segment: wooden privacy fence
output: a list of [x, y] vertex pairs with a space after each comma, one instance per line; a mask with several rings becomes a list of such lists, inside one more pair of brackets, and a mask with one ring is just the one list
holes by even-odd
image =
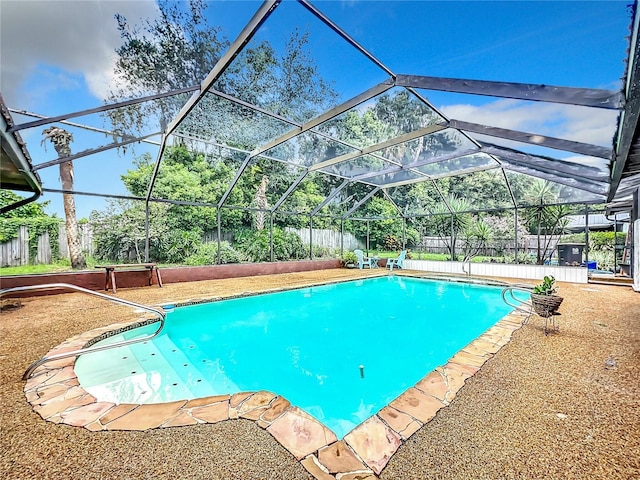
[[[515, 247], [515, 243], [513, 239], [495, 239], [487, 243], [489, 244], [480, 253], [480, 255], [491, 256], [514, 255]], [[441, 237], [423, 237], [421, 243], [415, 247], [416, 251], [431, 253], [449, 254], [447, 244]], [[525, 253], [536, 255], [538, 247], [538, 237], [535, 235], [527, 235], [518, 239], [518, 251], [520, 254]], [[548, 243], [548, 248], [544, 257], [547, 258], [554, 252], [561, 237], [557, 235], [545, 238], [541, 236], [540, 243], [542, 249]], [[456, 252], [461, 255], [463, 243], [459, 238], [456, 243]]]
[[[37, 248], [34, 259], [30, 259], [29, 248], [29, 234], [27, 225], [19, 227], [18, 236], [10, 241], [0, 244], [0, 267], [15, 266], [21, 266], [31, 264], [49, 264], [54, 261], [50, 235], [46, 231], [37, 237]], [[87, 224], [81, 224], [79, 227], [79, 234], [82, 251], [86, 254], [93, 255], [94, 249], [93, 233], [91, 227]], [[61, 223], [58, 227], [58, 258], [69, 258], [69, 254], [64, 223]]]
[[[342, 240], [342, 245], [345, 250], [352, 250], [364, 248], [364, 243], [360, 241], [352, 234], [348, 232], [345, 232], [343, 241], [341, 232], [328, 229], [313, 229], [313, 246], [340, 249]], [[309, 229], [297, 229], [286, 227], [285, 231], [297, 234], [301, 239], [303, 243], [308, 245], [310, 241]]]
[[29, 261], [28, 231], [26, 226], [20, 226], [18, 232], [18, 236], [10, 241], [0, 244], [0, 267], [27, 265]]
[[[313, 246], [323, 247], [327, 248], [340, 249], [341, 245], [341, 232], [328, 229], [313, 229]], [[360, 241], [351, 233], [345, 232], [343, 245], [345, 250], [364, 249], [364, 243]], [[289, 227], [285, 227], [286, 232], [297, 234], [301, 239], [304, 244], [309, 244], [309, 229], [297, 229]], [[217, 242], [217, 231], [206, 232], [203, 236], [203, 243]], [[232, 232], [221, 232], [221, 240], [233, 243], [234, 237]]]

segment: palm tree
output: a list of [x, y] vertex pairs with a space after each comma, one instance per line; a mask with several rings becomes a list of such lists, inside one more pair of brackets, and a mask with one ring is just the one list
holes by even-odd
[[[63, 198], [65, 217], [65, 227], [72, 269], [81, 269], [86, 268], [86, 262], [82, 253], [77, 224], [75, 202], [73, 194], [64, 193]], [[71, 155], [71, 151], [69, 145], [73, 140], [73, 135], [65, 130], [61, 128], [53, 126], [43, 131], [44, 138], [41, 143], [45, 146], [47, 138], [51, 141], [60, 159]], [[73, 190], [73, 183], [74, 177], [72, 161], [59, 163], [60, 177], [63, 191]]]
[[256, 211], [254, 217], [255, 226], [258, 231], [264, 229], [266, 219], [266, 215], [265, 211], [269, 208], [268, 198], [267, 200], [266, 192], [268, 181], [268, 177], [264, 175], [258, 188], [255, 195], [255, 200], [256, 206], [259, 210]]

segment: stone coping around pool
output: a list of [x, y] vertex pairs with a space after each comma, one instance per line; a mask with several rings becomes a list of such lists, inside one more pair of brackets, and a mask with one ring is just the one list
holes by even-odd
[[[76, 356], [52, 361], [38, 367], [27, 381], [24, 389], [27, 400], [44, 420], [85, 428], [92, 431], [131, 430], [143, 431], [151, 429], [214, 423], [236, 419], [251, 419], [261, 428], [265, 429], [305, 467], [317, 480], [372, 480], [377, 478], [398, 448], [453, 400], [468, 378], [472, 376], [510, 340], [513, 332], [520, 328], [526, 316], [514, 310], [458, 352], [444, 365], [438, 367], [387, 405], [352, 430], [341, 440], [318, 420], [275, 393], [264, 391], [229, 394], [155, 404], [116, 404], [98, 400], [81, 387], [74, 370]], [[149, 321], [145, 318], [99, 328], [74, 336], [50, 351], [47, 356], [80, 349], [113, 332], [120, 332]]]

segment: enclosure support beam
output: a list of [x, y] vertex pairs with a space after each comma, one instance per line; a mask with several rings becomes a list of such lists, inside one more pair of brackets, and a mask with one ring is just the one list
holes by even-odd
[[342, 190], [350, 183], [349, 180], [344, 180], [342, 184], [335, 189], [326, 197], [324, 201], [319, 204], [311, 213], [312, 216], [314, 216], [337, 195]]
[[[32, 128], [78, 117], [129, 106], [144, 102], [163, 98], [173, 96], [198, 90], [199, 86], [192, 86], [159, 94], [142, 97], [135, 99], [104, 105], [90, 109], [65, 114], [53, 117], [44, 117], [39, 120], [28, 122], [11, 127], [8, 131], [10, 133], [28, 128]], [[24, 113], [26, 116], [31, 114]], [[22, 114], [24, 112], [17, 112]]]
[[403, 213], [402, 210], [397, 204], [394, 200], [389, 194], [387, 190], [383, 188], [381, 191], [382, 191], [383, 195], [393, 206], [401, 217], [403, 217]]
[[519, 263], [518, 258], [518, 210], [517, 205], [514, 209], [514, 241], [515, 239], [514, 248], [514, 263], [517, 264]]
[[406, 219], [403, 215], [402, 220], [403, 234], [403, 238], [402, 249], [404, 250], [406, 247]]
[[309, 214], [309, 260], [313, 260], [313, 254], [312, 250], [313, 246], [313, 216]]
[[588, 270], [589, 254], [589, 209], [588, 205], [585, 204], [585, 230], [584, 228], [585, 236], [585, 262]]
[[193, 96], [185, 103], [174, 119], [167, 127], [166, 134], [168, 135], [174, 131], [182, 122], [196, 105], [201, 98], [205, 96], [207, 92], [251, 39], [259, 28], [279, 4], [281, 0], [265, 0], [232, 44], [227, 52], [223, 55], [200, 85], [199, 91], [194, 92]]
[[394, 87], [393, 82], [386, 81], [373, 87], [345, 102], [337, 106], [317, 117], [284, 134], [255, 150], [254, 155], [260, 154], [283, 143], [292, 138], [317, 126], [374, 97]]
[[363, 204], [367, 201], [375, 194], [380, 190], [380, 187], [376, 187], [358, 202], [341, 217], [343, 220], [347, 218], [349, 216]]
[[[149, 218], [149, 202], [147, 199], [145, 202], [145, 262], [149, 263], [150, 259], [150, 242], [149, 235], [150, 231]], [[115, 285], [114, 288], [115, 290]]]
[[341, 219], [340, 222], [341, 233], [340, 246], [340, 254], [342, 258], [344, 254], [344, 219]]
[[501, 172], [503, 177], [513, 205], [517, 210], [517, 202], [514, 195], [510, 182], [506, 174], [506, 171], [502, 167]]
[[335, 32], [378, 66], [391, 76], [395, 78], [395, 74], [380, 61], [357, 42], [338, 26], [327, 17], [313, 5], [306, 0], [298, 0], [300, 4], [306, 8]]
[[366, 237], [366, 254], [367, 258], [369, 256], [370, 240], [370, 226], [369, 222], [370, 222], [367, 218], [366, 223], [367, 230]]
[[315, 171], [325, 167], [329, 166], [359, 157], [393, 146], [443, 130], [447, 128], [447, 125], [443, 124], [434, 124], [412, 132], [407, 133], [380, 143], [363, 148], [357, 151], [338, 156], [313, 165], [310, 167], [310, 171]]
[[450, 257], [451, 255], [450, 261], [455, 261], [455, 245], [454, 224], [454, 216], [452, 212], [450, 215], [450, 231], [451, 235], [450, 242]]
[[281, 197], [274, 205], [271, 212], [277, 211], [282, 204], [304, 179], [307, 175], [309, 171], [304, 171], [289, 187]]
[[574, 188], [578, 190], [582, 190], [599, 196], [606, 197], [608, 186], [590, 181], [573, 178], [567, 174], [557, 173], [545, 172], [543, 177], [539, 176], [540, 171], [536, 168], [519, 165], [516, 162], [512, 163], [509, 161], [504, 161], [502, 167], [504, 169], [547, 180]]
[[[96, 127], [90, 126], [75, 122], [65, 121], [64, 120], [57, 123], [59, 123], [78, 128], [85, 130], [99, 133], [111, 136], [124, 136], [119, 134], [114, 131]], [[26, 116], [42, 119], [47, 119], [51, 118], [44, 115], [24, 110], [20, 110], [12, 108], [8, 108], [10, 112]], [[146, 139], [142, 139], [140, 141], [151, 145], [160, 146], [159, 142]]]
[[273, 262], [274, 260], [273, 236], [273, 212], [269, 211], [269, 220], [270, 232], [269, 236], [270, 242], [270, 261]]
[[530, 84], [476, 80], [397, 74], [396, 79], [396, 85], [400, 86], [457, 93], [472, 94], [532, 101], [537, 101], [575, 105], [608, 109], [619, 109], [625, 104], [622, 94], [617, 91], [597, 89], [552, 86], [541, 84]]
[[217, 255], [216, 264], [221, 264], [221, 210], [219, 207], [217, 210], [217, 242], [218, 248]]
[[472, 173], [500, 168], [500, 165], [496, 164], [491, 164], [489, 165], [485, 165], [466, 168], [443, 174], [435, 175], [429, 175], [423, 174], [425, 178], [417, 178], [390, 183], [385, 184], [384, 188], [389, 188], [398, 186], [424, 182], [424, 181], [463, 175]]
[[450, 127], [462, 130], [504, 139], [541, 146], [558, 150], [571, 152], [594, 157], [602, 158], [610, 160], [613, 154], [612, 149], [590, 144], [529, 133], [484, 125], [452, 119], [449, 123]]
[[389, 174], [420, 167], [461, 157], [478, 152], [478, 149], [473, 148], [447, 154], [415, 162], [402, 166], [394, 167], [374, 172], [357, 175], [351, 178], [351, 181], [359, 181], [385, 174]]
[[[639, 123], [640, 101], [640, 74], [639, 70], [640, 60], [640, 14], [636, 10], [631, 35], [629, 61], [627, 67], [625, 91], [627, 102], [621, 114], [614, 159], [610, 168], [610, 187], [607, 202], [612, 201], [618, 189], [626, 164], [629, 160], [629, 152], [640, 127]], [[637, 2], [634, 2], [638, 9]]]
[[70, 161], [112, 149], [117, 148], [142, 141], [151, 137], [161, 135], [161, 132], [156, 132], [142, 137], [130, 138], [121, 142], [116, 142], [93, 149], [90, 149], [70, 155], [33, 166], [32, 170], [35, 171]]
[[166, 146], [167, 135], [163, 133], [160, 147], [156, 158], [156, 162], [154, 168], [149, 184], [147, 191], [146, 198], [147, 202], [150, 199], [153, 191], [159, 170], [160, 166], [161, 160], [163, 156]]
[[231, 183], [227, 188], [225, 192], [218, 203], [218, 208], [222, 207], [226, 201], [226, 200], [237, 183], [242, 174], [247, 167], [253, 157], [249, 154], [245, 159], [242, 164], [237, 171], [235, 176]]
[[544, 173], [557, 174], [559, 173], [565, 177], [567, 173], [571, 177], [592, 182], [598, 182], [607, 185], [608, 179], [607, 173], [595, 167], [586, 166], [575, 163], [565, 161], [550, 157], [531, 155], [504, 147], [490, 144], [482, 144], [481, 152], [497, 157], [502, 161], [512, 164], [516, 164], [532, 168]]

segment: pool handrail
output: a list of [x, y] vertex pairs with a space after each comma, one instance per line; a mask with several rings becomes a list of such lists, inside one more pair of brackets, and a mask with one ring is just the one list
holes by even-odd
[[67, 289], [91, 295], [124, 305], [139, 309], [145, 310], [159, 316], [160, 325], [155, 332], [147, 336], [109, 344], [96, 346], [92, 346], [76, 350], [48, 356], [44, 356], [30, 365], [22, 376], [22, 380], [26, 381], [34, 370], [39, 366], [47, 362], [80, 355], [129, 345], [150, 340], [158, 336], [164, 327], [166, 314], [160, 310], [133, 302], [108, 295], [71, 284], [61, 283], [14, 287], [0, 290], [0, 298], [9, 293], [34, 291], [54, 289]]
[[[521, 312], [531, 315], [531, 305], [526, 302], [529, 300], [522, 300], [514, 296], [514, 291], [520, 291], [532, 294], [534, 287], [530, 285], [524, 284], [512, 284], [502, 289], [502, 298], [505, 303], [509, 306]], [[510, 300], [507, 299], [507, 294], [511, 295], [510, 296]], [[528, 305], [525, 309], [524, 305]]]

